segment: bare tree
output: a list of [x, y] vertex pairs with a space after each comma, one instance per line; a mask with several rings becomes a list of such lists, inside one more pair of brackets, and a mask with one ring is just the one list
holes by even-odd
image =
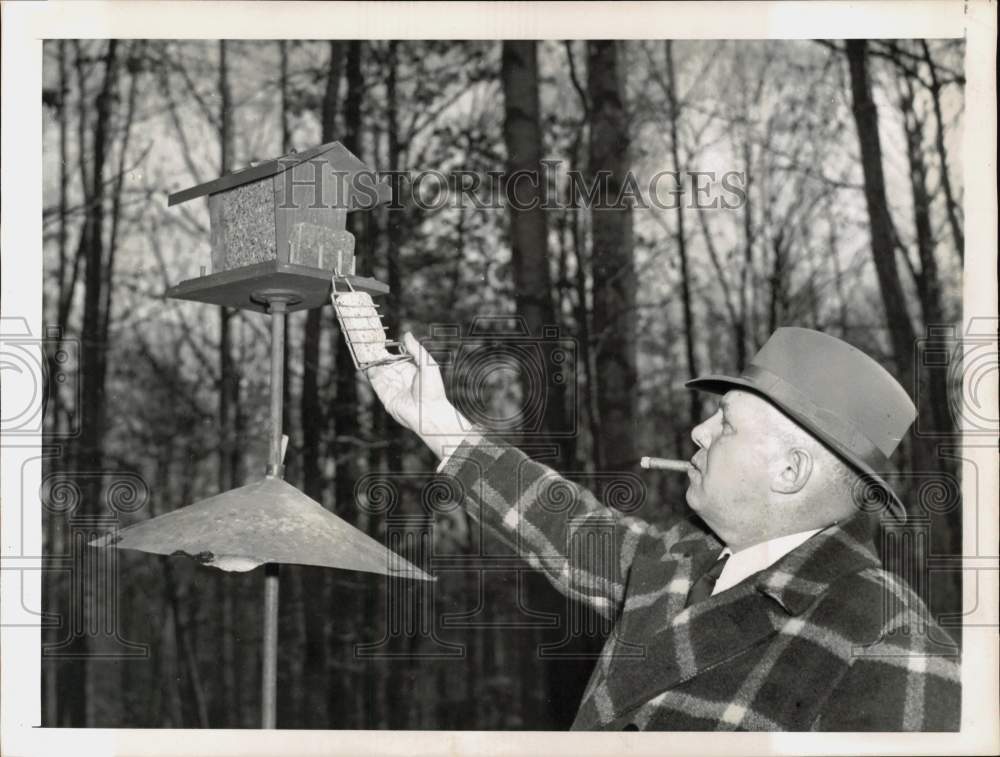
[[[105, 387], [107, 372], [107, 334], [104, 315], [101, 311], [105, 279], [106, 247], [104, 232], [106, 217], [105, 174], [110, 148], [114, 96], [118, 63], [118, 42], [112, 39], [105, 46], [102, 58], [103, 77], [96, 98], [88, 169], [86, 152], [82, 149], [86, 141], [81, 139], [80, 169], [86, 209], [79, 243], [84, 265], [84, 294], [81, 345], [89, 360], [88, 368], [82, 374], [81, 401], [81, 432], [78, 442], [77, 462], [79, 470], [102, 471], [106, 415]], [[66, 706], [61, 719], [65, 724], [82, 725], [90, 722], [96, 682], [86, 658], [91, 647], [88, 637], [81, 633], [72, 636], [71, 649], [76, 659], [68, 660], [60, 680], [60, 699]], [[80, 506], [88, 513], [97, 515], [101, 486], [100, 478], [90, 477]], [[98, 596], [93, 591], [92, 583], [80, 576], [84, 617], [100, 612]], [[78, 42], [75, 47], [75, 63], [80, 82], [86, 78], [84, 55]], [[86, 132], [86, 123], [81, 112], [80, 135]]]
[[[236, 313], [225, 305], [218, 308], [219, 320], [219, 395], [220, 463], [218, 469], [218, 491], [225, 491], [239, 485], [239, 455], [238, 426], [240, 383], [239, 370], [233, 359], [232, 322]], [[234, 151], [233, 100], [229, 74], [228, 41], [220, 40], [218, 44], [218, 76], [219, 110], [218, 115], [220, 155], [219, 163], [221, 175], [233, 170]], [[234, 637], [237, 623], [232, 592], [223, 590], [216, 581], [215, 589], [220, 590], [221, 620], [221, 645], [224, 698], [238, 701], [242, 696], [242, 687], [238, 685], [236, 677], [236, 646]]]
[[[591, 269], [591, 259], [587, 249], [586, 216], [582, 211], [579, 200], [572, 188], [570, 176], [567, 171], [567, 185], [565, 193], [568, 205], [571, 246], [575, 263], [575, 271], [572, 284], [575, 295], [574, 317], [576, 328], [576, 337], [579, 348], [578, 362], [583, 380], [581, 384], [584, 400], [579, 406], [585, 411], [592, 450], [591, 459], [594, 466], [600, 466], [600, 419], [595, 388], [597, 384], [597, 372], [594, 360], [592, 311], [589, 293], [589, 273]], [[588, 157], [584, 152], [584, 139], [590, 119], [590, 105], [587, 91], [578, 76], [572, 41], [565, 41], [565, 48], [569, 78], [578, 97], [582, 114], [578, 122], [573, 124], [573, 138], [569, 148], [570, 159], [573, 167], [586, 166]]]
[[[511, 248], [516, 312], [523, 320], [529, 333], [542, 338], [544, 328], [556, 324], [553, 302], [548, 250], [548, 227], [545, 209], [545, 186], [542, 159], [543, 138], [539, 103], [537, 45], [534, 41], [504, 41], [501, 70], [505, 105], [504, 136], [507, 153], [508, 194], [517, 193], [516, 202], [509, 204]], [[561, 432], [565, 427], [565, 384], [552, 376], [560, 370], [551, 357], [555, 346], [552, 340], [542, 340], [542, 380], [547, 390], [542, 424], [546, 432]], [[556, 463], [565, 463], [565, 451], [560, 448]], [[549, 443], [558, 443], [550, 436]], [[524, 391], [531, 391], [526, 383]]]
[[[305, 492], [317, 499], [321, 498], [320, 458], [322, 453], [321, 434], [326, 425], [323, 405], [320, 400], [319, 383], [322, 330], [322, 310], [312, 308], [306, 315], [303, 338], [303, 374], [300, 401], [301, 416], [303, 420], [303, 447], [301, 457], [303, 487]], [[331, 41], [329, 45], [329, 58], [326, 73], [321, 116], [322, 142], [332, 141], [336, 136], [336, 125], [340, 83], [342, 76], [343, 42]]]
[[[390, 298], [384, 305], [385, 321], [389, 334], [400, 335], [404, 292], [401, 273], [401, 249], [406, 231], [404, 212], [390, 207], [386, 212], [386, 265], [387, 281], [390, 291]], [[388, 155], [388, 171], [395, 172], [403, 170], [397, 81], [399, 73], [400, 42], [390, 39], [386, 49], [386, 124]], [[386, 453], [390, 467], [394, 469], [402, 469], [402, 446], [398, 436], [393, 435]]]
[[635, 309], [636, 279], [633, 260], [632, 235], [632, 211], [627, 202], [619, 199], [626, 182], [629, 168], [629, 127], [623, 91], [623, 68], [619, 59], [618, 43], [613, 41], [589, 41], [588, 46], [588, 67], [587, 86], [590, 109], [589, 172], [591, 180], [607, 187], [592, 209], [592, 230], [593, 320], [599, 331], [596, 344], [597, 392], [601, 432], [598, 468], [606, 470], [623, 470], [637, 464], [634, 425], [636, 421], [635, 387], [637, 383]]
[[947, 216], [954, 243], [960, 260], [964, 261], [964, 232], [960, 216], [960, 209], [953, 192], [948, 158], [944, 139], [945, 127], [941, 106], [941, 91], [942, 85], [938, 72], [938, 68], [926, 40], [920, 40], [923, 58], [929, 70], [930, 82], [929, 90], [931, 95], [936, 128], [935, 133], [935, 140], [940, 168], [942, 190], [945, 196]]
[[[72, 263], [72, 273], [67, 282], [68, 251], [67, 233], [68, 186], [69, 178], [68, 155], [69, 119], [67, 104], [69, 93], [66, 42], [59, 39], [57, 46], [58, 81], [57, 114], [59, 129], [59, 177], [58, 264], [56, 282], [56, 322], [60, 335], [66, 334], [69, 305], [76, 287], [82, 249], [78, 249]], [[58, 667], [50, 662], [43, 666], [44, 696], [44, 724], [51, 726], [58, 723], [59, 684]], [[63, 554], [64, 549], [61, 531], [53, 514], [44, 510], [46, 554], [55, 555]], [[63, 431], [62, 407], [62, 394], [57, 383], [52, 389], [46, 416], [50, 433], [59, 434]], [[46, 588], [44, 597], [47, 609], [61, 591], [64, 583], [59, 571], [49, 571], [45, 574]], [[55, 375], [57, 365], [55, 354], [48, 354], [49, 376]], [[55, 641], [54, 634], [49, 630], [47, 641]]]
[[[915, 105], [916, 91], [913, 72], [900, 61], [899, 48], [894, 45], [891, 49], [897, 73], [898, 102], [903, 121], [912, 200], [917, 262], [913, 262], [906, 247], [900, 251], [914, 280], [925, 331], [949, 326], [942, 297], [942, 288], [936, 256], [936, 242], [931, 219], [931, 198], [928, 186], [928, 172], [923, 141], [924, 125]], [[952, 417], [947, 372], [924, 359], [915, 367], [916, 379], [927, 389], [915, 397], [921, 419], [921, 427], [932, 431], [930, 438], [926, 435], [913, 439], [914, 457], [930, 467], [916, 469], [920, 472], [938, 469], [953, 475], [957, 472], [956, 460], [950, 456], [938, 454], [933, 436], [947, 437], [955, 433], [955, 425]], [[961, 509], [949, 512], [932, 514], [936, 521], [932, 532], [933, 548], [936, 553], [952, 553], [961, 547]], [[961, 576], [953, 577], [952, 590], [940, 604], [951, 612], [960, 612]], [[947, 164], [942, 161], [942, 171], [947, 171]]]
[[[337, 329], [331, 333], [335, 341], [335, 380], [336, 392], [333, 404], [333, 428], [336, 435], [332, 447], [336, 462], [334, 485], [334, 502], [338, 513], [348, 521], [355, 521], [358, 515], [354, 507], [354, 488], [361, 472], [362, 451], [354, 443], [360, 419], [355, 368], [346, 341]], [[365, 43], [351, 40], [347, 45], [344, 68], [347, 88], [343, 108], [345, 147], [360, 158], [364, 156], [362, 129], [363, 102], [365, 85], [363, 65]], [[359, 680], [353, 676], [340, 676], [340, 685], [333, 688], [333, 694], [328, 700], [328, 715], [332, 722], [344, 722], [351, 715], [350, 698], [357, 695]], [[367, 214], [355, 213], [349, 215], [349, 226], [356, 239], [356, 249], [360, 256], [367, 248], [366, 224]], [[349, 609], [347, 617], [362, 618], [365, 600], [355, 594], [344, 602]]]
[[876, 105], [872, 98], [867, 59], [867, 44], [865, 40], [848, 40], [845, 45], [850, 71], [853, 110], [861, 151], [861, 163], [863, 171], [866, 203], [869, 217], [872, 253], [885, 313], [897, 375], [902, 385], [910, 392], [914, 392], [913, 371], [915, 334], [900, 280], [895, 255], [895, 237], [887, 200], [882, 165], [882, 153]]
[[[684, 207], [682, 202], [677, 202], [675, 213], [676, 217], [675, 242], [680, 265], [682, 303], [685, 339], [685, 350], [689, 375], [696, 377], [699, 373], [697, 356], [695, 347], [696, 333], [692, 304], [691, 283], [685, 227]], [[679, 177], [681, 170], [679, 148], [678, 123], [681, 117], [681, 104], [678, 97], [674, 68], [673, 42], [668, 40], [664, 43], [667, 74], [667, 94], [670, 113], [671, 157], [674, 170]], [[692, 427], [700, 423], [702, 413], [700, 392], [689, 392], [690, 422]]]

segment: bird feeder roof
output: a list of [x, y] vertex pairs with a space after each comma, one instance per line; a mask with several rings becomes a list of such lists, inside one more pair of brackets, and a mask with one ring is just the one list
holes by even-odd
[[131, 549], [165, 555], [185, 554], [203, 564], [228, 571], [247, 571], [266, 563], [284, 563], [336, 568], [433, 581], [433, 577], [324, 508], [295, 487], [278, 478], [266, 478], [100, 537], [91, 542], [92, 546]]
[[[300, 164], [322, 156], [335, 171], [343, 172], [350, 178], [364, 173], [374, 176], [374, 171], [339, 142], [335, 141], [317, 146], [301, 152], [293, 152], [228, 173], [214, 180], [179, 191], [168, 196], [168, 207], [196, 198], [221, 192], [282, 173]], [[387, 182], [380, 180], [371, 188], [378, 195], [374, 203], [363, 193], [352, 192], [349, 210], [370, 209], [391, 199], [391, 188]]]

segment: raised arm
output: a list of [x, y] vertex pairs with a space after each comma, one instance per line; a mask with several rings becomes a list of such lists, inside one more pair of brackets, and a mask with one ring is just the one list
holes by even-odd
[[438, 365], [410, 334], [404, 335], [403, 345], [415, 362], [396, 363], [369, 369], [368, 378], [389, 413], [401, 424], [417, 433], [438, 456], [446, 460], [441, 474], [454, 477], [470, 515], [535, 568], [542, 571], [558, 590], [590, 605], [606, 617], [616, 617], [620, 611], [631, 563], [637, 554], [661, 554], [686, 533], [683, 523], [666, 531], [602, 505], [591, 493], [509, 445], [488, 439], [475, 430], [447, 400]]
[[[659, 557], [687, 531], [685, 522], [665, 531], [600, 503], [591, 492], [532, 459], [514, 447], [482, 437], [469, 437], [449, 458], [441, 474], [451, 476], [465, 497], [465, 507], [485, 528], [546, 576], [561, 593], [587, 604], [605, 616], [615, 618], [621, 611], [631, 566], [636, 555]], [[627, 491], [634, 504], [641, 504], [641, 490], [625, 477], [616, 481], [613, 477], [604, 481], [606, 490]]]

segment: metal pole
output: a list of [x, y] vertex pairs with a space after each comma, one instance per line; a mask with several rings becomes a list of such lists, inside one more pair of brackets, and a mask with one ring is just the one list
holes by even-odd
[[276, 696], [278, 613], [279, 567], [278, 563], [266, 563], [265, 568], [264, 623], [262, 666], [262, 702], [261, 727], [265, 729], [276, 729]]
[[[269, 562], [265, 567], [264, 615], [262, 662], [262, 683], [261, 724], [264, 729], [276, 729], [277, 638], [278, 632], [279, 564]], [[271, 353], [270, 412], [271, 428], [267, 476], [281, 478], [283, 474], [282, 437], [282, 416], [284, 352], [284, 330], [286, 315], [286, 302], [284, 298], [276, 297], [268, 300], [271, 317]]]
[[283, 474], [282, 445], [282, 430], [284, 354], [284, 329], [286, 317], [286, 301], [282, 299], [269, 299], [269, 308], [271, 315], [271, 366], [270, 389], [270, 434], [269, 459], [267, 476], [281, 478]]

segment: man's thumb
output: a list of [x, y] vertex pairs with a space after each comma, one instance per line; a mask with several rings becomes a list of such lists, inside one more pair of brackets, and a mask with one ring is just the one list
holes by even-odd
[[430, 354], [418, 341], [410, 332], [406, 332], [403, 337], [403, 344], [407, 351], [414, 359], [418, 368], [422, 371], [428, 367], [437, 368], [437, 363]]

